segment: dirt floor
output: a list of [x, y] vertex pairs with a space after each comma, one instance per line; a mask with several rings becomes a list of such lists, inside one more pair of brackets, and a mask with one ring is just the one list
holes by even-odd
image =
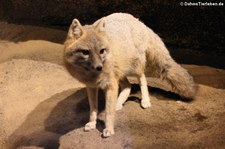
[[[84, 86], [72, 77], [63, 66], [62, 56], [63, 44], [63, 40], [66, 36], [66, 32], [46, 28], [0, 23], [0, 127], [0, 149], [54, 149], [58, 148], [63, 149], [78, 149], [82, 148], [93, 149], [109, 149], [132, 148], [136, 149], [143, 148], [156, 148], [163, 149], [167, 148], [171, 149], [176, 148], [212, 148], [221, 149], [225, 148], [225, 70], [205, 66], [189, 65], [183, 65], [194, 76], [198, 86], [198, 93], [193, 101], [182, 101], [182, 99], [170, 92], [170, 88], [166, 83], [154, 78], [148, 78], [149, 89], [152, 106], [148, 109], [142, 109], [140, 106], [140, 90], [135, 79], [131, 78], [132, 86], [132, 94], [122, 109], [116, 113], [115, 135], [106, 139], [102, 138], [101, 134], [104, 127], [104, 113], [100, 115], [96, 130], [89, 132], [84, 132], [83, 127], [88, 120], [89, 107], [86, 92]], [[104, 101], [104, 96], [101, 92], [100, 97], [100, 109], [103, 109]]]

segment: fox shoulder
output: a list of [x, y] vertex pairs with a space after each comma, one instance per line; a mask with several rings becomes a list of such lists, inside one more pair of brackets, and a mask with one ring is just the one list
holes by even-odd
[[149, 41], [149, 31], [150, 29], [144, 25], [141, 21], [130, 14], [124, 13], [114, 13], [112, 14], [107, 16], [96, 21], [94, 24], [97, 24], [103, 20], [104, 20], [105, 27], [104, 25], [104, 31], [108, 39], [109, 38], [111, 43], [112, 42], [113, 42], [118, 45], [121, 46], [122, 49], [129, 49], [133, 47], [126, 47], [129, 46], [141, 47], [138, 49], [146, 49], [147, 45]]

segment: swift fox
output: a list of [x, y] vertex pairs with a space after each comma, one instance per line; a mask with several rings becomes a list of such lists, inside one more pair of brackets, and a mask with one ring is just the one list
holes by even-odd
[[[143, 108], [147, 108], [151, 106], [145, 75], [145, 71], [150, 71], [159, 77], [169, 82], [173, 88], [174, 92], [186, 98], [193, 98], [196, 92], [196, 87], [192, 77], [188, 72], [174, 61], [159, 36], [132, 15], [124, 13], [115, 13], [97, 20], [94, 24], [82, 26], [78, 20], [74, 19], [69, 29], [67, 38], [65, 42], [64, 56], [66, 66], [73, 76], [86, 85], [90, 107], [90, 117], [89, 122], [85, 125], [84, 130], [88, 131], [96, 128], [97, 110], [98, 89], [100, 88], [105, 91], [106, 103], [105, 109], [106, 113], [105, 124], [106, 127], [103, 131], [103, 136], [108, 137], [114, 134], [114, 117], [116, 108], [120, 109], [130, 94], [131, 86], [127, 79], [127, 76], [135, 76], [138, 78], [142, 95], [141, 105]], [[122, 91], [118, 94], [119, 84]]]

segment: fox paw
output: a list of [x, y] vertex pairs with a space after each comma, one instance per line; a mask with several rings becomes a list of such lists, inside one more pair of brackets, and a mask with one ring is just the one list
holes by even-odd
[[92, 130], [96, 128], [96, 122], [95, 121], [93, 122], [89, 122], [85, 125], [84, 130], [84, 131], [88, 131]]
[[114, 134], [114, 130], [112, 129], [105, 128], [103, 131], [103, 137], [106, 137], [104, 138], [112, 136]]
[[145, 109], [150, 107], [151, 105], [150, 101], [148, 100], [142, 100], [141, 102], [141, 106]]

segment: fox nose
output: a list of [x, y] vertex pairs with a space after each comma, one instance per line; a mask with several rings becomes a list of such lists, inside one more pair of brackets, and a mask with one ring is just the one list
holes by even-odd
[[101, 71], [103, 67], [100, 65], [96, 67], [97, 72], [98, 71]]

